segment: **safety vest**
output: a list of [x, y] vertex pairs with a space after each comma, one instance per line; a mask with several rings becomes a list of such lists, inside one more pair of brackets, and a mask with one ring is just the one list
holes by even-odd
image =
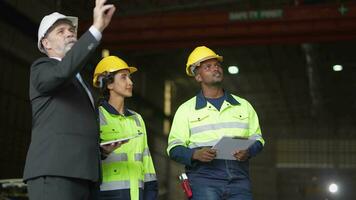
[[139, 114], [132, 111], [128, 111], [133, 114], [128, 116], [112, 114], [107, 111], [104, 107], [100, 106], [99, 108], [100, 126], [100, 130], [101, 134], [105, 134], [108, 131], [114, 130], [125, 137], [132, 135], [136, 135], [140, 131], [143, 135], [130, 140], [111, 153], [105, 160], [102, 160], [102, 174], [103, 180], [100, 187], [101, 191], [130, 189], [130, 195], [132, 200], [139, 200], [139, 188], [144, 189], [144, 183], [157, 180], [154, 167], [148, 146], [145, 125], [143, 119]]
[[[230, 102], [225, 99], [219, 111], [211, 104], [205, 100], [206, 105], [201, 107], [197, 108], [197, 101], [199, 95], [190, 99], [181, 105], [176, 112], [172, 125], [168, 140], [168, 146], [167, 151], [168, 155], [172, 148], [179, 145], [190, 148], [194, 148], [208, 146], [213, 146], [222, 136], [229, 136], [233, 137], [236, 136], [258, 140], [264, 145], [264, 140], [263, 140], [257, 114], [251, 105], [248, 101], [235, 95], [227, 94]], [[204, 99], [201, 94], [199, 98]]]

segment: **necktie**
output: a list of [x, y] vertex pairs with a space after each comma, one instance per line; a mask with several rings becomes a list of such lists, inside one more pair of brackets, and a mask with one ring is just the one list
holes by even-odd
[[79, 81], [87, 93], [91, 102], [93, 107], [95, 107], [94, 104], [94, 100], [90, 91], [86, 85], [85, 84], [80, 74], [78, 73], [77, 72], [76, 77]]

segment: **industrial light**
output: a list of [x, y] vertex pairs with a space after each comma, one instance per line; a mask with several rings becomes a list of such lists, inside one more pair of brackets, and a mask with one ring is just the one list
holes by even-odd
[[343, 68], [342, 65], [334, 65], [333, 68], [334, 71], [342, 71]]
[[102, 58], [104, 58], [110, 55], [110, 51], [107, 49], [103, 49], [102, 52]]
[[239, 72], [239, 68], [236, 66], [229, 66], [228, 68], [228, 72], [231, 74], [238, 74]]
[[338, 190], [338, 185], [334, 183], [331, 183], [328, 188], [330, 193], [336, 193]]

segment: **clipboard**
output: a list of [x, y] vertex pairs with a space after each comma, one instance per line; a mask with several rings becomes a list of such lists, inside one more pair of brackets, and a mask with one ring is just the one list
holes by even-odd
[[232, 154], [233, 151], [237, 149], [241, 150], [245, 150], [249, 148], [256, 140], [249, 139], [245, 138], [237, 137], [232, 137], [224, 136], [211, 148], [217, 150], [217, 153], [215, 159], [233, 160], [237, 160], [236, 159]]
[[144, 134], [140, 132], [139, 132], [135, 135], [129, 136], [130, 137], [121, 138], [114, 140], [107, 141], [103, 142], [100, 143], [100, 146], [106, 145], [112, 143], [118, 142], [127, 141], [129, 140], [140, 136]]

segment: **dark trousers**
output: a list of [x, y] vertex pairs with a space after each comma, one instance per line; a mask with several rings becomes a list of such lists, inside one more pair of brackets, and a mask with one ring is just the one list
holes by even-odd
[[[120, 190], [102, 191], [100, 191], [99, 196], [99, 200], [129, 200], [131, 199], [130, 194], [130, 189], [122, 189]], [[143, 196], [142, 193], [143, 193], [142, 189], [139, 189], [139, 200], [143, 200]]]
[[[99, 200], [130, 200], [131, 198], [130, 193], [130, 189], [123, 189], [119, 190], [99, 191]], [[139, 188], [139, 200], [157, 200], [158, 192], [158, 185], [157, 181], [148, 181], [150, 182], [145, 182], [144, 186], [144, 190], [141, 188]]]
[[88, 180], [73, 178], [53, 176], [44, 176], [28, 180], [27, 183], [28, 195], [30, 200], [97, 200], [97, 197], [99, 189], [99, 184], [95, 183]]
[[251, 191], [249, 185], [249, 181], [239, 180], [225, 181], [227, 180], [212, 180], [194, 179], [190, 179], [190, 183], [192, 190], [193, 195], [191, 200], [253, 200]]

